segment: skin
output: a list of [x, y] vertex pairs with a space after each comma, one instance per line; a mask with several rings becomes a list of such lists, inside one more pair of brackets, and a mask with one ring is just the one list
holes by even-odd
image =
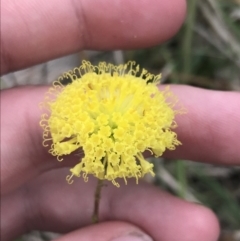
[[[100, 224], [90, 225], [94, 190], [97, 182], [92, 177], [87, 184], [78, 178], [71, 186], [66, 184], [65, 177], [69, 172], [67, 167], [76, 162], [76, 156], [67, 157], [61, 164], [57, 162], [42, 145], [42, 131], [39, 126], [40, 111], [37, 107], [48, 87], [41, 87], [24, 87], [1, 91], [1, 240], [8, 241], [32, 230], [45, 230], [64, 233], [57, 241], [92, 240], [100, 241], [128, 235], [140, 237], [145, 232], [155, 240], [162, 241], [217, 241], [219, 234], [219, 225], [216, 217], [210, 210], [200, 205], [181, 200], [144, 182], [136, 185], [134, 180], [130, 180], [126, 186], [122, 183], [119, 189], [109, 184], [103, 191], [100, 209]], [[174, 35], [179, 28], [184, 19], [186, 6], [184, 0], [155, 0], [149, 5], [149, 0], [97, 0], [48, 1], [26, 0], [16, 1], [2, 0], [2, 21], [1, 25], [2, 35], [1, 74], [23, 68], [84, 49], [97, 49], [101, 50], [112, 49], [142, 48], [158, 44]], [[188, 111], [187, 115], [177, 117], [178, 126], [177, 131], [179, 139], [185, 144], [175, 151], [166, 153], [166, 157], [182, 158], [224, 165], [240, 165], [240, 155], [237, 139], [240, 134], [239, 124], [240, 120], [239, 109], [240, 97], [239, 93], [204, 90], [186, 86], [171, 86], [172, 90], [179, 98]], [[111, 10], [101, 10], [102, 5]]]

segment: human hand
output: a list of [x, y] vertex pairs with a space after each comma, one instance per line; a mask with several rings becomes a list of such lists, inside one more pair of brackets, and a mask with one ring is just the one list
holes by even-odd
[[[101, 223], [89, 226], [91, 222], [93, 196], [96, 180], [90, 179], [87, 184], [77, 179], [72, 186], [67, 185], [64, 178], [74, 158], [68, 157], [60, 164], [42, 146], [42, 131], [39, 126], [40, 112], [37, 107], [48, 87], [23, 87], [1, 92], [2, 110], [1, 134], [2, 146], [1, 161], [2, 223], [1, 230], [2, 240], [10, 240], [33, 229], [66, 233], [57, 241], [72, 240], [111, 240], [131, 234], [129, 240], [137, 240], [141, 233], [146, 232], [155, 240], [172, 241], [178, 240], [211, 241], [217, 240], [219, 229], [217, 220], [211, 211], [199, 205], [186, 202], [143, 182], [138, 185], [133, 181], [129, 181], [127, 186], [123, 185], [118, 189], [110, 185], [104, 188], [100, 206], [100, 219]], [[183, 20], [185, 7], [184, 2], [179, 0], [163, 1], [156, 0], [150, 7], [148, 1], [135, 2], [131, 1], [117, 5], [117, 1], [95, 1], [92, 7], [93, 1], [78, 1], [44, 2], [22, 0], [21, 4], [17, 2], [4, 1], [2, 5], [2, 40], [3, 54], [2, 69], [3, 73], [21, 68], [82, 49], [102, 49], [146, 47], [163, 41], [171, 36], [176, 31]], [[171, 86], [172, 90], [188, 110], [188, 114], [178, 118], [179, 127], [177, 130], [179, 139], [185, 144], [175, 151], [167, 154], [168, 156], [222, 164], [238, 164], [239, 156], [236, 138], [240, 133], [238, 126], [239, 117], [236, 111], [240, 101], [239, 94], [202, 90], [195, 88], [181, 86]], [[104, 9], [101, 13], [101, 5], [105, 5]], [[231, 115], [231, 124], [228, 123]]]

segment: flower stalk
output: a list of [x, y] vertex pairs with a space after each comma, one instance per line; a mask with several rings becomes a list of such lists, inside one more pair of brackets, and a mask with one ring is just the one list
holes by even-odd
[[99, 210], [101, 195], [101, 191], [104, 184], [103, 185], [103, 180], [99, 179], [98, 180], [94, 196], [94, 208], [92, 218], [92, 223], [94, 224], [99, 222]]

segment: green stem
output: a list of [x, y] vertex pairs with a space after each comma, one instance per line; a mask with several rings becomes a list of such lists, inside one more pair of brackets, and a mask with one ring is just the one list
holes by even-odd
[[180, 184], [180, 191], [179, 189], [178, 194], [181, 198], [185, 198], [187, 186], [187, 184], [186, 169], [185, 162], [183, 161], [179, 161], [181, 160], [177, 161], [177, 174], [178, 180]]
[[188, 12], [186, 22], [183, 39], [182, 49], [183, 67], [183, 73], [188, 74], [192, 73], [191, 72], [191, 55], [192, 47], [191, 49], [192, 44], [193, 32], [193, 28], [195, 20], [197, 5], [197, 0], [188, 0]]
[[101, 196], [101, 191], [103, 184], [103, 180], [98, 179], [97, 187], [96, 188], [94, 198], [94, 209], [92, 217], [92, 223], [94, 224], [99, 222], [99, 207]]

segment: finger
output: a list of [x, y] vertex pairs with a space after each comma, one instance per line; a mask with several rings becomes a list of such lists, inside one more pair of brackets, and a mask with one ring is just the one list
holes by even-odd
[[88, 226], [77, 230], [67, 234], [68, 235], [64, 235], [56, 240], [55, 241], [90, 241], [125, 241], [152, 241], [152, 239], [142, 231], [138, 228], [131, 224], [120, 222], [115, 222], [117, 221], [113, 222], [110, 222], [100, 223], [96, 225], [92, 226]]
[[172, 86], [171, 89], [178, 97], [181, 104], [187, 109], [187, 114], [177, 116], [176, 120], [179, 126], [176, 130], [183, 145], [176, 148], [176, 151], [167, 153], [166, 156], [174, 158], [179, 158], [191, 160], [200, 161], [218, 164], [231, 165], [240, 165], [240, 154], [239, 150], [240, 144], [238, 137], [240, 134], [240, 92], [230, 92], [206, 90], [183, 86]]
[[[212, 212], [200, 205], [186, 202], [145, 183], [136, 184], [135, 180], [129, 180], [128, 185], [120, 182], [120, 188], [117, 188], [110, 183], [103, 187], [100, 203], [100, 221], [112, 221], [116, 220], [129, 222], [139, 227], [151, 236], [154, 240], [173, 241], [183, 240], [206, 241], [216, 241], [219, 231], [218, 222]], [[2, 220], [5, 220], [2, 230], [6, 241], [22, 233], [32, 230], [44, 230], [65, 233], [70, 232], [79, 228], [90, 224], [93, 207], [94, 188], [96, 187], [96, 180], [92, 177], [86, 184], [80, 179], [75, 180], [74, 184], [68, 186], [63, 177], [68, 174], [68, 169], [59, 169], [45, 173], [37, 180], [7, 196], [2, 201]]]
[[[239, 107], [240, 99], [239, 93], [214, 91], [205, 90], [197, 88], [182, 86], [171, 86], [171, 90], [179, 97], [180, 101], [186, 108], [189, 113], [177, 117], [178, 126], [177, 131], [179, 140], [184, 144], [175, 150], [167, 153], [167, 157], [188, 159], [219, 164], [231, 164], [240, 165], [240, 156], [238, 138], [240, 131], [239, 125], [240, 121]], [[1, 179], [2, 185], [1, 192], [3, 193], [12, 190], [26, 181], [46, 170], [56, 167], [60, 167], [65, 164], [68, 165], [68, 162], [58, 163], [55, 157], [51, 157], [47, 148], [43, 148], [42, 143], [42, 131], [39, 126], [39, 122], [41, 113], [38, 107], [38, 103], [42, 100], [47, 87], [27, 87], [3, 91], [1, 97], [2, 105], [2, 126], [4, 126], [1, 131], [2, 148]], [[74, 162], [79, 162], [79, 157], [75, 156], [73, 158]]]
[[1, 59], [2, 67], [2, 73], [4, 73], [22, 68], [75, 52], [82, 49], [96, 49], [100, 50], [119, 49], [128, 49], [151, 46], [164, 41], [172, 36], [179, 28], [183, 21], [185, 13], [185, 0], [171, 0], [167, 1], [159, 0], [153, 0], [150, 5], [148, 0], [138, 1], [123, 1], [101, 0], [96, 1], [92, 0], [74, 0], [70, 1], [66, 0], [61, 1], [55, 0], [48, 1], [30, 0], [12, 1], [4, 0], [1, 8], [2, 20], [1, 26], [2, 34], [1, 44], [2, 50]]

